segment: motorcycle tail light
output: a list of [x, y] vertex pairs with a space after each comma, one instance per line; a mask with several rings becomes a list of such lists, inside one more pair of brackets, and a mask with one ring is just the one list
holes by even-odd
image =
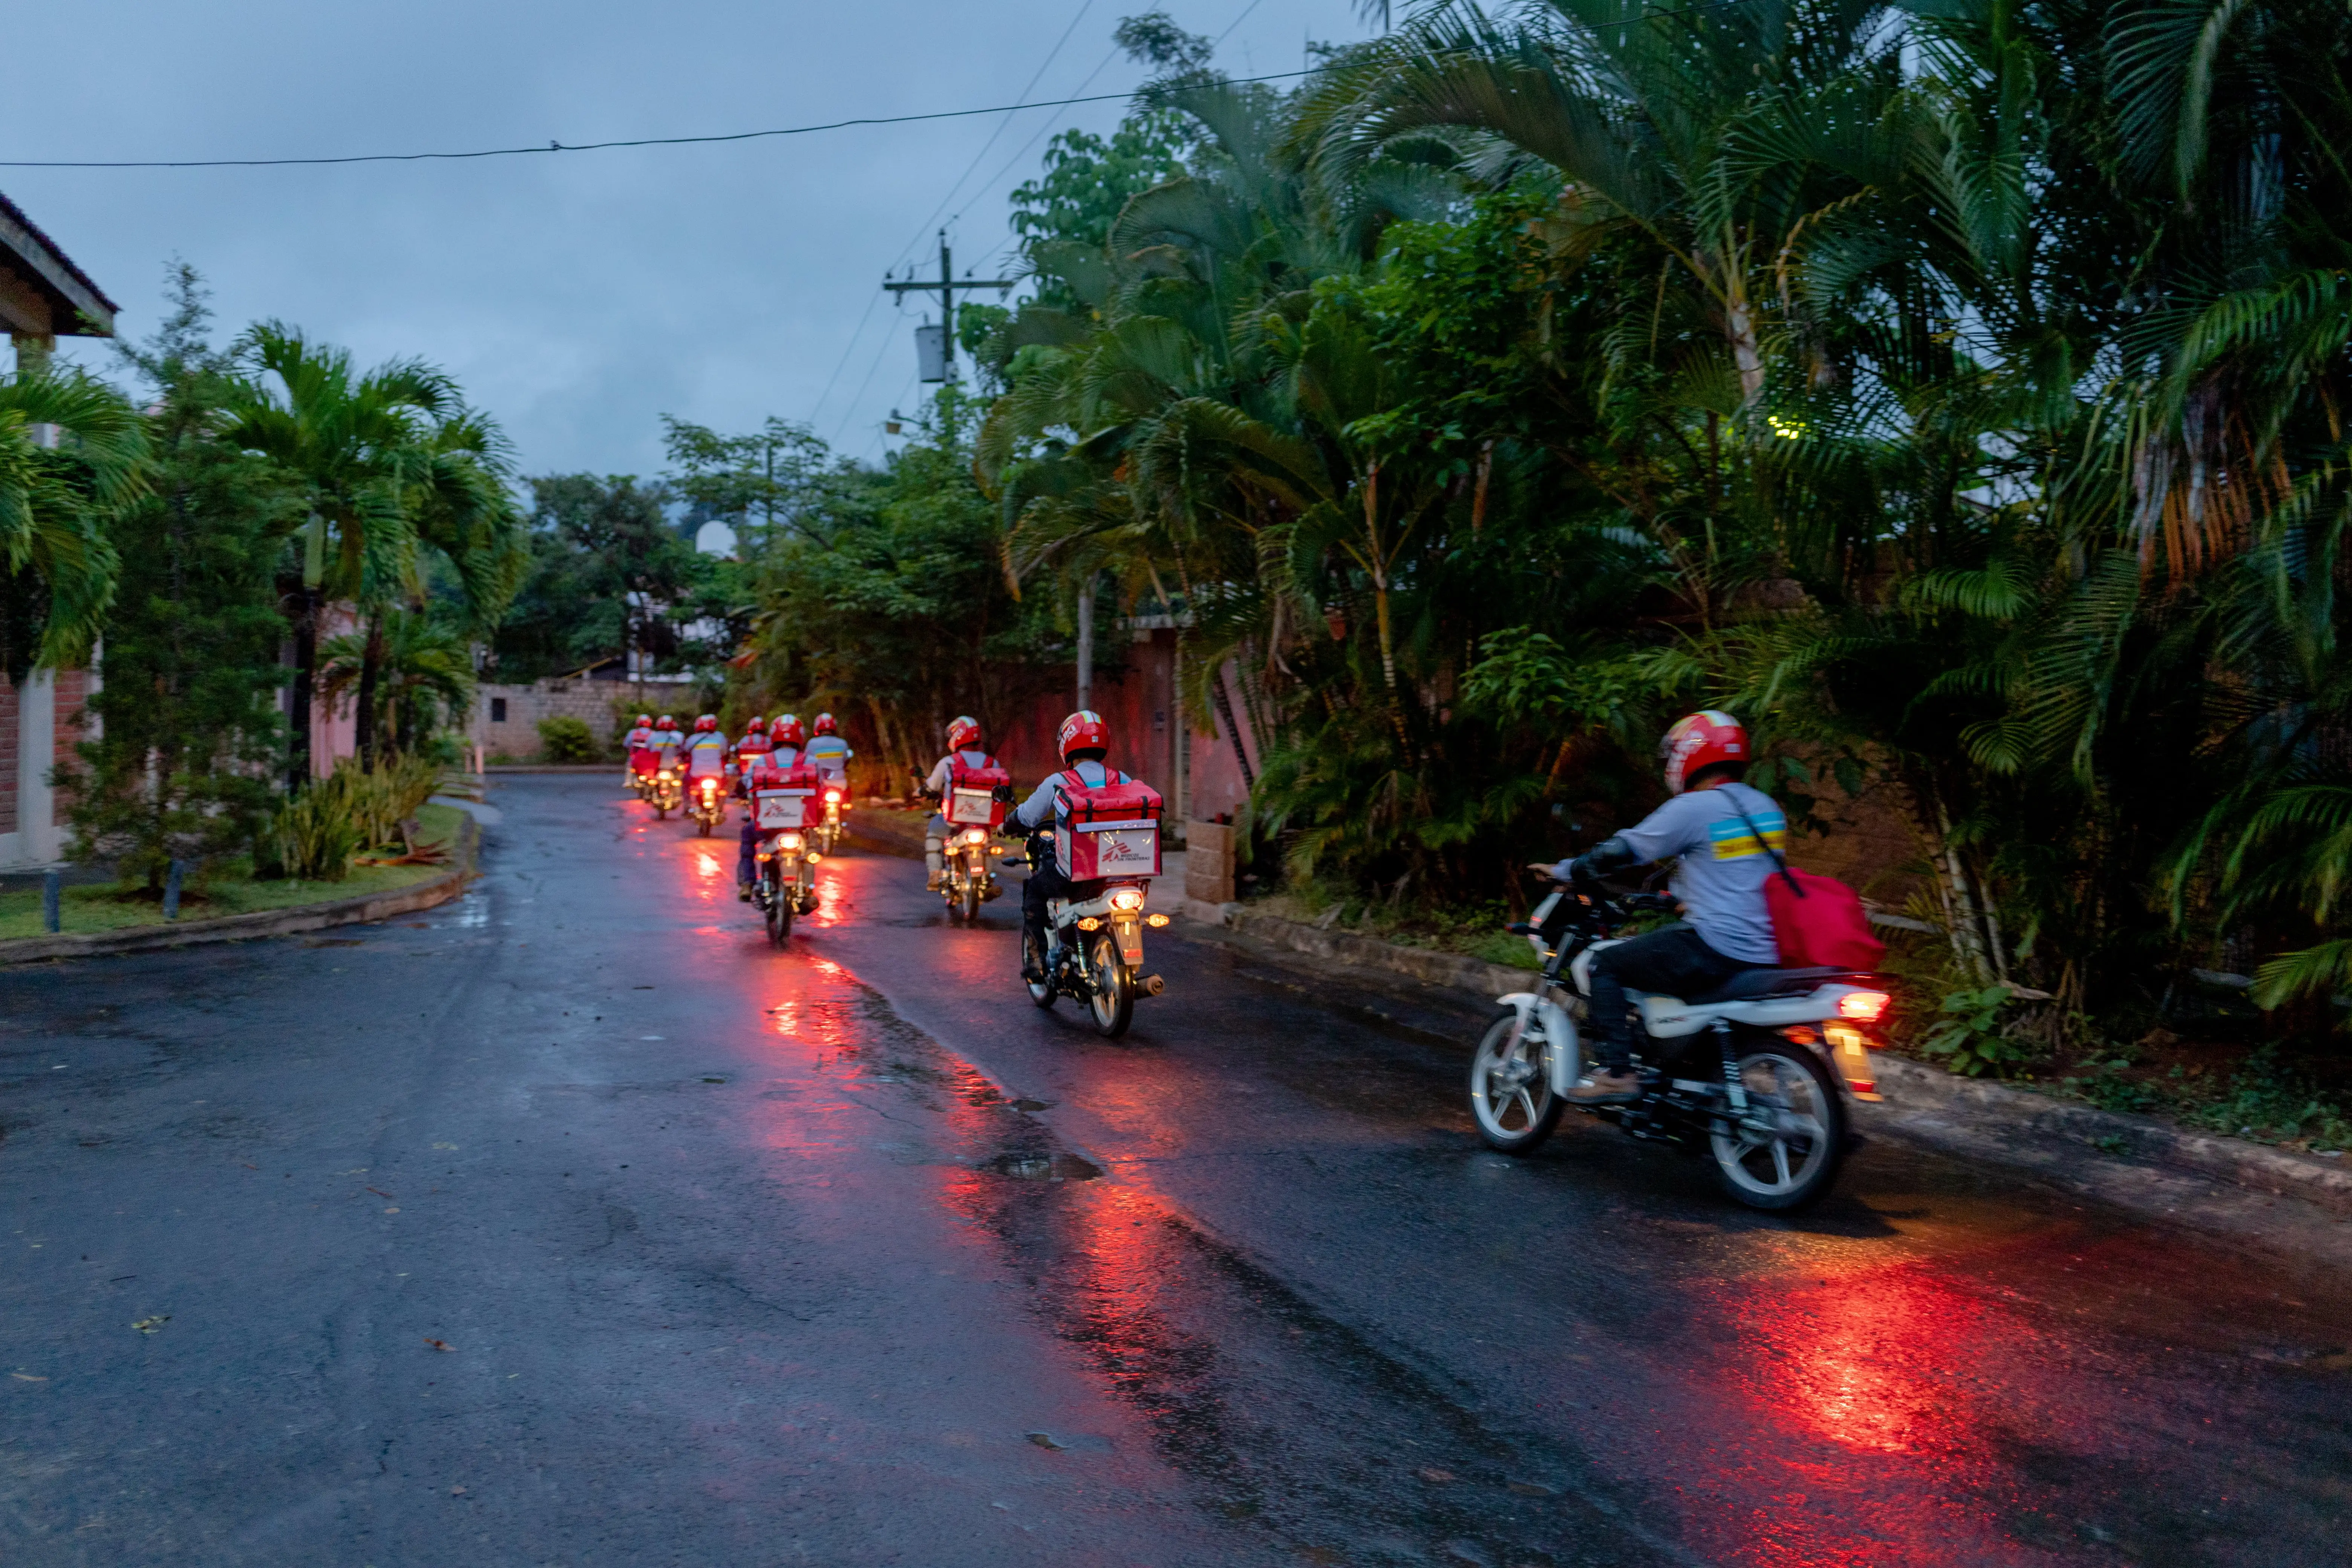
[[1126, 888], [1114, 890], [1109, 897], [1110, 907], [1118, 910], [1131, 912], [1142, 909], [1146, 897], [1140, 889]]
[[1874, 1022], [1880, 1017], [1891, 1002], [1891, 997], [1885, 993], [1874, 991], [1853, 991], [1839, 998], [1838, 1010], [1841, 1016], [1864, 1022]]
[[798, 850], [801, 847], [801, 838], [798, 834], [786, 833], [780, 836], [779, 846], [783, 850]]
[[840, 791], [835, 790], [828, 790], [825, 794], [825, 798], [828, 803], [838, 803], [843, 797]]
[[1165, 928], [1170, 922], [1170, 917], [1163, 913], [1155, 912], [1145, 916], [1145, 924], [1156, 928]]
[[977, 845], [984, 843], [987, 836], [985, 830], [977, 828], [967, 831], [963, 836], [963, 842], [969, 845]]

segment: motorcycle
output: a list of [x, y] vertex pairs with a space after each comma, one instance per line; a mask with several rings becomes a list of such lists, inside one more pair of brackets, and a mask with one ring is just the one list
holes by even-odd
[[698, 836], [709, 837], [714, 828], [724, 823], [726, 812], [727, 786], [725, 779], [717, 774], [703, 774], [692, 778], [688, 793], [688, 812], [698, 826]]
[[824, 818], [814, 830], [823, 854], [837, 853], [839, 841], [845, 828], [845, 815], [849, 808], [849, 790], [845, 782], [829, 782], [823, 787]]
[[[1156, 832], [1160, 798], [1146, 786], [1126, 785], [1094, 791], [1094, 799], [1057, 821], [1051, 840], [1042, 832], [1032, 837], [1025, 858], [1005, 860], [1006, 866], [1039, 867], [1047, 853], [1075, 876], [1065, 896], [1048, 900], [1045, 951], [1024, 927], [1022, 954], [1023, 980], [1034, 1005], [1050, 1010], [1060, 994], [1086, 1000], [1098, 1035], [1114, 1039], [1127, 1032], [1138, 996], [1158, 996], [1165, 988], [1161, 975], [1143, 973], [1143, 929], [1167, 927], [1169, 915], [1146, 911], [1149, 879], [1160, 869]], [[1020, 831], [1016, 819], [1007, 831]]]
[[814, 886], [814, 867], [824, 858], [802, 829], [788, 829], [762, 838], [755, 851], [755, 875], [752, 887], [753, 902], [761, 910], [769, 938], [774, 946], [785, 946], [794, 915], [806, 915], [819, 907]]
[[[1880, 975], [1853, 970], [1759, 968], [1691, 998], [1634, 993], [1639, 1098], [1630, 1102], [1578, 1107], [1633, 1135], [1708, 1159], [1726, 1194], [1751, 1208], [1780, 1212], [1803, 1207], [1826, 1194], [1858, 1136], [1850, 1131], [1847, 1100], [1879, 1101], [1870, 1054], [1892, 1000]], [[1542, 965], [1535, 990], [1505, 994], [1474, 1056], [1469, 1077], [1471, 1108], [1484, 1143], [1506, 1154], [1528, 1155], [1549, 1137], [1584, 1070], [1576, 1018], [1590, 1009], [1591, 963], [1632, 916], [1673, 909], [1670, 900], [1646, 891], [1620, 900], [1601, 890], [1559, 885], [1526, 921], [1507, 928], [1532, 942]]]
[[942, 882], [940, 890], [952, 921], [960, 916], [965, 925], [976, 924], [981, 905], [1001, 896], [1002, 887], [994, 874], [992, 858], [1004, 855], [1004, 847], [989, 843], [989, 831], [985, 826], [952, 827], [943, 847]]
[[647, 793], [647, 798], [656, 810], [657, 820], [665, 819], [669, 812], [681, 806], [683, 803], [683, 789], [674, 766], [666, 764], [657, 769]]
[[761, 910], [771, 943], [781, 948], [788, 940], [793, 917], [814, 911], [818, 903], [814, 886], [814, 868], [824, 854], [815, 847], [808, 819], [815, 785], [805, 773], [797, 772], [777, 784], [760, 783], [751, 788], [751, 807], [756, 833], [751, 900]]

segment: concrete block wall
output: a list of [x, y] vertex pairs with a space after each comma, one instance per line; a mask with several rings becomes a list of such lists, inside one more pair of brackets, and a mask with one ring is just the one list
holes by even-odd
[[[478, 688], [473, 736], [488, 753], [528, 762], [539, 759], [543, 746], [536, 726], [542, 720], [562, 715], [576, 718], [585, 723], [604, 752], [611, 755], [614, 742], [614, 703], [635, 703], [637, 710], [656, 713], [671, 710], [683, 727], [690, 727], [693, 714], [678, 712], [674, 704], [687, 699], [686, 689], [643, 688], [619, 681], [556, 678], [525, 685], [484, 684]], [[504, 719], [494, 718], [503, 702]]]

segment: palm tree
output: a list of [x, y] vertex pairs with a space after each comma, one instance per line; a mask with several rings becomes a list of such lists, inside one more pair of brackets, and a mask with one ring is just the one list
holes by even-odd
[[[469, 645], [460, 629], [423, 612], [390, 607], [373, 618], [366, 635], [345, 635], [328, 639], [320, 649], [320, 692], [330, 702], [349, 695], [375, 705], [373, 728], [382, 754], [413, 754], [440, 725], [458, 721], [472, 705], [476, 686]], [[358, 697], [372, 667], [376, 682], [365, 700]]]
[[494, 623], [520, 580], [520, 519], [504, 487], [505, 456], [493, 425], [465, 407], [451, 378], [418, 361], [394, 361], [358, 375], [347, 352], [313, 343], [298, 331], [271, 321], [249, 329], [237, 349], [251, 375], [234, 401], [230, 440], [270, 458], [309, 487], [311, 511], [299, 539], [289, 788], [299, 788], [312, 772], [310, 739], [320, 608], [331, 597], [357, 603], [370, 626], [357, 696], [358, 732], [363, 761], [375, 752], [375, 683], [383, 647], [379, 621], [387, 605], [421, 599], [420, 544], [439, 546], [456, 565], [476, 621]]
[[79, 372], [51, 366], [0, 383], [0, 668], [19, 684], [32, 667], [73, 665], [87, 658], [114, 590], [117, 560], [103, 529], [107, 513], [137, 499], [145, 490], [148, 450], [142, 420], [119, 394]]

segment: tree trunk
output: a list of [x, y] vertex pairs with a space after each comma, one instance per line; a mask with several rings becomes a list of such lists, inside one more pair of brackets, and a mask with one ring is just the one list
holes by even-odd
[[312, 773], [311, 717], [317, 654], [317, 626], [320, 605], [320, 590], [307, 585], [298, 592], [294, 628], [295, 677], [289, 701], [289, 740], [287, 791], [290, 797], [306, 787]]
[[1090, 573], [1077, 591], [1076, 653], [1076, 709], [1091, 710], [1094, 657], [1095, 577]]
[[361, 767], [373, 769], [377, 763], [379, 751], [376, 699], [384, 651], [382, 614], [378, 612], [370, 616], [357, 693], [355, 721], [355, 742]]
[[1255, 789], [1255, 773], [1237, 723], [1223, 668], [1219, 668], [1213, 672], [1211, 690], [1218, 712], [1224, 723], [1227, 736], [1233, 746], [1246, 791]]

